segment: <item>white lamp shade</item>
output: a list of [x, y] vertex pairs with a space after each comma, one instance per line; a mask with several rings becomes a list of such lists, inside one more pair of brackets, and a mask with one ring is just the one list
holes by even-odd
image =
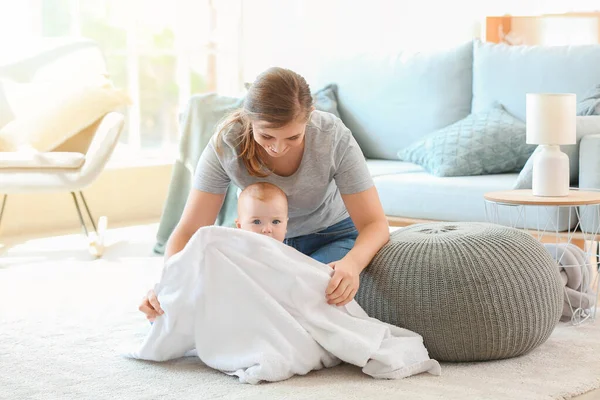
[[559, 145], [576, 144], [576, 95], [568, 93], [560, 94], [536, 94], [528, 93], [526, 96], [526, 143], [531, 144]]

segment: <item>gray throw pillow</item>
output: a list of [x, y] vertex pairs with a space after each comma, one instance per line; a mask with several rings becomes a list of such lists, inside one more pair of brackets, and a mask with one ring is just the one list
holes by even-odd
[[[338, 110], [337, 89], [337, 84], [330, 84], [317, 91], [312, 94], [314, 105], [317, 110], [331, 113], [340, 118], [340, 115]], [[244, 86], [247, 91], [250, 87], [251, 83], [245, 83]]]
[[[560, 146], [562, 151], [569, 157], [570, 181], [571, 185], [577, 185], [579, 173], [579, 144], [581, 139], [585, 136], [591, 134], [600, 134], [600, 116], [576, 116], [576, 144], [572, 145], [566, 145]], [[528, 160], [519, 175], [513, 189], [532, 189], [532, 184], [533, 158], [540, 148], [538, 147]]]
[[586, 95], [584, 99], [578, 102], [576, 110], [578, 116], [600, 115], [600, 85], [595, 85]]
[[524, 123], [510, 114], [498, 104], [487, 111], [470, 115], [455, 123], [430, 134], [423, 139], [402, 150], [398, 153], [399, 159], [420, 165], [431, 174], [441, 177], [483, 175], [516, 172], [522, 168], [531, 154], [535, 150], [535, 146], [526, 144], [526, 128]]
[[313, 97], [315, 108], [318, 110], [328, 112], [334, 115], [340, 119], [340, 115], [338, 110], [337, 89], [337, 85], [333, 84], [329, 84], [323, 88], [313, 93]]

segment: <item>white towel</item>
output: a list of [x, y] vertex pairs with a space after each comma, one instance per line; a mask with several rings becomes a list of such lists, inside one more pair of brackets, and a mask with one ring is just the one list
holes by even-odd
[[376, 378], [397, 379], [424, 372], [440, 375], [440, 364], [429, 357], [420, 335], [369, 317], [355, 300], [342, 307], [326, 304], [325, 291], [333, 271], [331, 267], [316, 261], [292, 248], [269, 237], [231, 228], [211, 226], [200, 229], [181, 252], [171, 257], [165, 266], [161, 280], [155, 287], [164, 314], [157, 318], [140, 348], [127, 356], [146, 360], [161, 361], [177, 358], [194, 349], [201, 360], [210, 367], [238, 377], [241, 382], [252, 383], [284, 380], [295, 374], [303, 375], [311, 371], [340, 364], [340, 360], [362, 367], [363, 372]]

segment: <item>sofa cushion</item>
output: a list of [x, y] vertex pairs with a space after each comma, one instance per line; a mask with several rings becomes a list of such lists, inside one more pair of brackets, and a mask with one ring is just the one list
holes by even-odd
[[[425, 172], [413, 172], [382, 175], [373, 178], [386, 215], [405, 218], [450, 221], [468, 221], [483, 222], [487, 221], [484, 194], [491, 191], [510, 190], [513, 186], [518, 175], [516, 173], [463, 177], [437, 177]], [[569, 217], [567, 212], [560, 212], [559, 229], [564, 231], [569, 223]], [[528, 228], [537, 228], [536, 212], [527, 213]], [[576, 222], [576, 216], [574, 208], [570, 220], [573, 227]], [[507, 214], [501, 215], [502, 219], [509, 216], [515, 220], [515, 214]], [[540, 212], [539, 216], [545, 216], [545, 212]], [[500, 220], [508, 224], [510, 220]], [[374, 162], [368, 159], [368, 164]]]
[[82, 166], [85, 160], [85, 155], [77, 152], [38, 152], [20, 151], [18, 152], [8, 152], [0, 153], [0, 169], [38, 169], [42, 168], [65, 169], [76, 169]]
[[526, 129], [525, 124], [508, 113], [501, 107], [497, 105], [489, 110], [473, 114], [453, 124], [439, 130], [399, 152], [399, 158], [422, 166], [431, 174], [442, 177], [480, 175], [517, 172], [524, 166], [528, 158], [536, 147], [525, 143]]
[[396, 174], [403, 173], [409, 173], [422, 172], [424, 171], [422, 167], [418, 165], [408, 162], [397, 161], [383, 160], [368, 160], [367, 165], [372, 177], [384, 175]]
[[472, 86], [472, 42], [447, 50], [413, 53], [406, 51], [383, 55], [369, 53], [335, 60], [319, 71], [318, 82], [337, 82], [340, 117], [351, 131], [367, 158], [396, 160], [397, 152], [427, 134], [462, 119], [470, 113]]
[[474, 42], [473, 63], [473, 96], [472, 111], [477, 112], [487, 109], [495, 102], [501, 103], [509, 113], [524, 121], [526, 113], [525, 105], [526, 93], [552, 92], [557, 93], [575, 93], [580, 100], [586, 97], [594, 86], [600, 83], [600, 68], [594, 67], [600, 65], [600, 45], [556, 46], [511, 46], [504, 44], [485, 43], [478, 40]]

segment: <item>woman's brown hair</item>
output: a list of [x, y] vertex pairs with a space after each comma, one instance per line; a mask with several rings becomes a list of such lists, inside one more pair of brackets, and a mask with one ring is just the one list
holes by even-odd
[[250, 87], [241, 108], [233, 112], [218, 126], [217, 147], [222, 140], [222, 135], [235, 125], [239, 125], [240, 130], [239, 137], [239, 153], [249, 174], [256, 177], [266, 177], [269, 173], [264, 160], [265, 152], [254, 140], [252, 128], [252, 122], [260, 121], [267, 123], [269, 128], [280, 128], [294, 121], [303, 119], [308, 120], [313, 103], [309, 86], [304, 78], [298, 74], [288, 69], [273, 67], [261, 73]]

